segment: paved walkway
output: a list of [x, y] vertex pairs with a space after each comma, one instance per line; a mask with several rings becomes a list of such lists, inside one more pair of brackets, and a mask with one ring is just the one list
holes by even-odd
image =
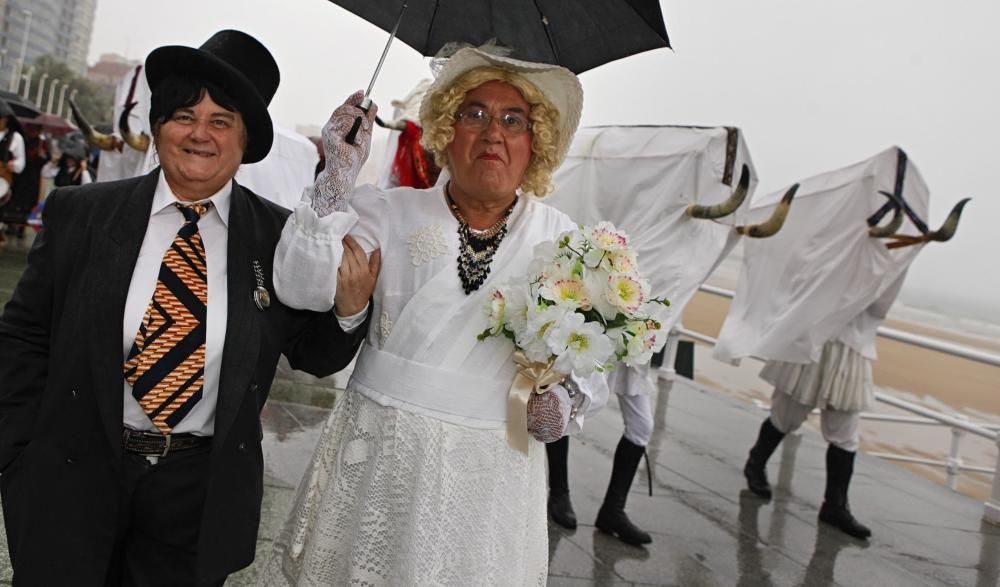
[[[596, 531], [592, 524], [609, 478], [613, 451], [621, 434], [621, 418], [615, 401], [587, 424], [585, 433], [570, 444], [570, 476], [572, 495], [581, 526], [573, 532], [550, 528], [550, 585], [554, 587], [645, 585], [696, 586], [898, 586], [945, 585], [987, 587], [1000, 583], [1000, 529], [981, 523], [982, 504], [878, 459], [859, 456], [851, 495], [854, 513], [875, 532], [869, 545], [818, 524], [816, 520], [823, 491], [825, 443], [811, 431], [789, 438], [771, 461], [770, 474], [776, 486], [776, 498], [767, 503], [745, 492], [741, 467], [764, 414], [742, 402], [684, 380], [672, 385], [664, 381], [655, 404], [656, 425], [650, 451], [654, 481], [652, 498], [646, 493], [647, 477], [644, 468], [635, 481], [627, 509], [634, 520], [653, 533], [654, 542], [646, 548], [629, 547]], [[266, 476], [263, 519], [258, 546], [260, 563], [288, 510], [294, 492], [328, 412], [331, 395], [308, 386], [277, 385], [264, 412]], [[23, 253], [0, 252], [0, 297], [5, 303], [23, 264]], [[0, 538], [0, 584], [9, 584], [11, 577], [4, 539]], [[234, 575], [227, 585], [253, 585], [255, 566]]]

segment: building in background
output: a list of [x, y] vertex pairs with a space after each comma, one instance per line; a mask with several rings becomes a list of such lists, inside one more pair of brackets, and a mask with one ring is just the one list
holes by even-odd
[[106, 53], [101, 55], [97, 63], [87, 68], [86, 78], [98, 84], [114, 88], [122, 78], [132, 74], [136, 66], [142, 63], [138, 60], [130, 60], [123, 56], [113, 53]]
[[24, 64], [23, 71], [40, 56], [49, 55], [66, 64], [76, 73], [82, 76], [87, 72], [86, 60], [89, 49], [96, 11], [97, 0], [0, 0], [0, 84], [0, 88], [7, 89], [11, 87], [11, 78], [18, 69], [23, 49]]

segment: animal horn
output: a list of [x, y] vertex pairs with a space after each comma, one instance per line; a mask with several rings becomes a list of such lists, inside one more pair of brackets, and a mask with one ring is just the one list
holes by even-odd
[[898, 204], [894, 195], [885, 191], [880, 191], [880, 193], [886, 196], [895, 204], [893, 215], [889, 223], [884, 226], [875, 225], [870, 227], [868, 232], [870, 237], [879, 238], [884, 238], [892, 236], [898, 231], [902, 224], [903, 220], [903, 216], [902, 207]]
[[405, 130], [406, 126], [406, 122], [402, 119], [398, 120], [390, 120], [386, 121], [377, 116], [376, 115], [375, 121], [380, 127], [385, 128], [391, 130], [401, 131]]
[[783, 225], [792, 201], [796, 193], [799, 188], [799, 184], [794, 184], [784, 195], [769, 219], [761, 223], [752, 225], [738, 226], [736, 228], [737, 233], [753, 238], [764, 238], [772, 236], [778, 232]]
[[708, 206], [693, 204], [689, 205], [686, 211], [687, 215], [693, 218], [706, 219], [717, 219], [731, 214], [737, 210], [744, 200], [748, 192], [750, 177], [748, 166], [745, 163], [742, 167], [740, 179], [737, 187], [726, 201], [719, 204]]
[[929, 233], [925, 236], [928, 241], [945, 242], [951, 239], [955, 233], [962, 213], [965, 206], [972, 198], [964, 198], [955, 205], [942, 225], [938, 230]]
[[86, 142], [93, 147], [106, 151], [116, 150], [120, 152], [122, 149], [122, 141], [113, 135], [104, 134], [94, 130], [79, 109], [74, 100], [70, 97], [69, 102], [74, 120], [84, 135]]
[[150, 137], [144, 131], [137, 134], [131, 133], [128, 122], [129, 116], [132, 110], [139, 102], [133, 101], [125, 106], [119, 118], [119, 128], [124, 142], [134, 149], [143, 152], [147, 151], [150, 141]]

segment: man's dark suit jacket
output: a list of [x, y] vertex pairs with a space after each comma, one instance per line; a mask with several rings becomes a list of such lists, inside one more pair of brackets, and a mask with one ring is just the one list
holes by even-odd
[[[57, 190], [47, 199], [43, 228], [28, 256], [28, 265], [0, 320], [0, 490], [16, 585], [103, 585], [119, 513], [119, 472], [122, 460], [123, 382], [123, 313], [130, 281], [150, 215], [159, 169], [144, 177]], [[349, 336], [342, 331], [332, 311], [324, 314], [290, 309], [276, 300], [271, 279], [274, 251], [289, 212], [234, 184], [228, 226], [228, 314], [211, 456], [211, 474], [199, 540], [198, 576], [216, 579], [252, 563], [260, 514], [263, 472], [260, 413], [269, 391], [280, 353], [285, 353], [293, 367], [324, 377], [348, 365], [367, 330], [367, 323]], [[263, 312], [253, 303], [254, 261], [259, 261], [272, 301]]]

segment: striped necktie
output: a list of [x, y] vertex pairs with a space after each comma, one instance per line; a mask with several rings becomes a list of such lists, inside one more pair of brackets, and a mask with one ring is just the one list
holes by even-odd
[[160, 432], [168, 435], [202, 397], [205, 360], [206, 316], [208, 297], [206, 256], [197, 222], [211, 206], [210, 202], [204, 204], [176, 205], [186, 220], [163, 257], [155, 290], [124, 365], [124, 376], [132, 388], [132, 394]]

